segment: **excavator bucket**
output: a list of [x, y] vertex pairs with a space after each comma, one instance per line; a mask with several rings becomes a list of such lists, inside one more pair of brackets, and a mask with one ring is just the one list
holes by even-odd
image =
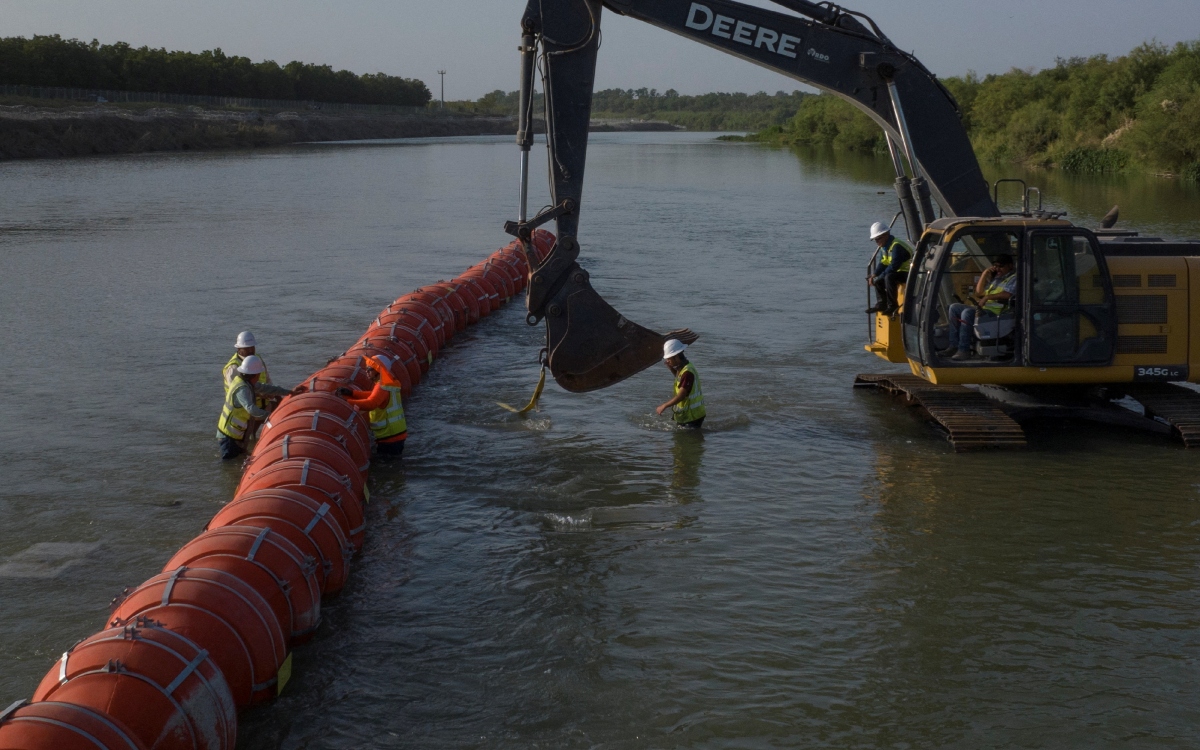
[[663, 343], [675, 337], [688, 345], [699, 337], [688, 329], [681, 329], [665, 335], [656, 333], [629, 320], [615, 310], [589, 284], [586, 272], [570, 273], [570, 281], [547, 310], [548, 358], [551, 372], [557, 383], [567, 391], [581, 393], [608, 387], [650, 367], [662, 360]]

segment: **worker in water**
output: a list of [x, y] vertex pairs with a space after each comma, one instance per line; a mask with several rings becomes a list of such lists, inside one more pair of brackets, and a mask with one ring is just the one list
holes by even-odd
[[387, 368], [386, 363], [375, 357], [366, 357], [367, 373], [374, 385], [371, 391], [358, 391], [343, 389], [340, 393], [347, 396], [347, 401], [358, 409], [367, 412], [377, 451], [383, 455], [400, 456], [403, 452], [407, 434], [407, 425], [402, 400], [402, 387]]
[[982, 273], [976, 284], [973, 304], [955, 303], [948, 308], [949, 326], [949, 347], [938, 354], [944, 357], [949, 357], [956, 361], [970, 360], [974, 355], [974, 329], [976, 323], [995, 320], [1008, 309], [1017, 291], [1017, 275], [1013, 257], [1007, 254], [995, 256], [992, 266]]
[[898, 311], [898, 285], [906, 282], [914, 253], [912, 247], [904, 241], [892, 235], [888, 226], [881, 222], [875, 222], [870, 229], [870, 236], [879, 249], [868, 283], [874, 286], [876, 291], [876, 304], [867, 310], [867, 314], [880, 312], [886, 315], [891, 315]]
[[664, 362], [675, 376], [674, 398], [657, 407], [656, 411], [660, 416], [670, 408], [675, 422], [680, 426], [686, 428], [700, 428], [706, 416], [706, 410], [700, 380], [696, 369], [683, 354], [687, 346], [677, 339], [670, 339], [664, 343]]
[[266, 371], [262, 360], [255, 355], [248, 355], [236, 368], [232, 383], [226, 392], [225, 400], [218, 424], [217, 438], [219, 442], [221, 459], [227, 460], [237, 457], [246, 451], [246, 445], [254, 436], [259, 425], [268, 418], [268, 412], [258, 404], [269, 399], [282, 397], [303, 390], [302, 386], [293, 391], [269, 384], [260, 383], [259, 379]]
[[[228, 392], [237, 373], [237, 368], [247, 356], [256, 355], [256, 341], [252, 332], [244, 331], [238, 334], [235, 344], [235, 353], [224, 367], [222, 372], [226, 392]], [[264, 369], [258, 381], [260, 385], [268, 385], [272, 383], [264, 362]], [[266, 403], [262, 402], [259, 406], [265, 408]]]

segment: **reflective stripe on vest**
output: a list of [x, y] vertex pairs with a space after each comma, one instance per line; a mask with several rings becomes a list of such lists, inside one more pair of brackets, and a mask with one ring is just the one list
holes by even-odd
[[677, 404], [673, 408], [673, 416], [676, 423], [684, 424], [696, 421], [706, 416], [706, 410], [698, 372], [692, 364], [688, 363], [677, 374], [675, 384], [675, 395], [678, 396], [682, 392], [681, 381], [684, 374], [690, 372], [693, 376], [693, 382], [691, 390], [687, 398]]
[[224, 404], [218, 423], [218, 430], [223, 434], [236, 440], [243, 440], [250, 418], [250, 412], [235, 402], [234, 397], [238, 391], [244, 388], [252, 389], [251, 385], [244, 380], [240, 375], [236, 375], [231, 386], [227, 391]]
[[909, 254], [908, 260], [901, 266], [896, 269], [896, 272], [903, 273], [907, 273], [911, 268], [911, 264], [914, 254], [912, 248], [905, 242], [898, 238], [894, 238], [888, 246], [883, 252], [880, 259], [880, 265], [883, 267], [890, 266], [893, 260], [894, 251], [897, 245], [901, 246], [907, 250]]
[[398, 435], [407, 431], [406, 419], [402, 403], [402, 392], [401, 387], [381, 384], [381, 388], [389, 393], [389, 401], [383, 408], [371, 410], [369, 414], [370, 426], [376, 440], [383, 440]]
[[[995, 280], [989, 285], [985, 291], [985, 295], [989, 295], [1001, 293], [1005, 291], [1004, 286], [1014, 277], [1016, 272], [1014, 271], [1001, 278]], [[1011, 297], [1010, 300], [991, 300], [982, 308], [986, 311], [996, 315], [1000, 314], [1009, 307], [1011, 301]]]

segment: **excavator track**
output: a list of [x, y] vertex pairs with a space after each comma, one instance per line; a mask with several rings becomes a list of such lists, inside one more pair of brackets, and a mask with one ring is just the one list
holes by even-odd
[[[854, 386], [858, 388], [877, 388], [898, 395], [903, 395], [909, 404], [919, 406], [945, 431], [955, 450], [960, 452], [990, 448], [1018, 448], [1027, 446], [1026, 437], [1021, 426], [985, 396], [977, 391], [955, 385], [936, 385], [913, 375], [857, 375]], [[1200, 432], [1200, 421], [1196, 426]]]
[[1127, 394], [1138, 401], [1144, 407], [1147, 417], [1159, 419], [1169, 424], [1187, 448], [1200, 448], [1200, 393], [1187, 388], [1171, 384], [1148, 384], [1126, 387]]

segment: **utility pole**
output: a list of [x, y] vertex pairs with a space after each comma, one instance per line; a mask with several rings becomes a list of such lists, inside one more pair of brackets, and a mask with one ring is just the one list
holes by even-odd
[[441, 78], [441, 106], [444, 110], [445, 104], [445, 80], [446, 70], [439, 70], [438, 73]]

